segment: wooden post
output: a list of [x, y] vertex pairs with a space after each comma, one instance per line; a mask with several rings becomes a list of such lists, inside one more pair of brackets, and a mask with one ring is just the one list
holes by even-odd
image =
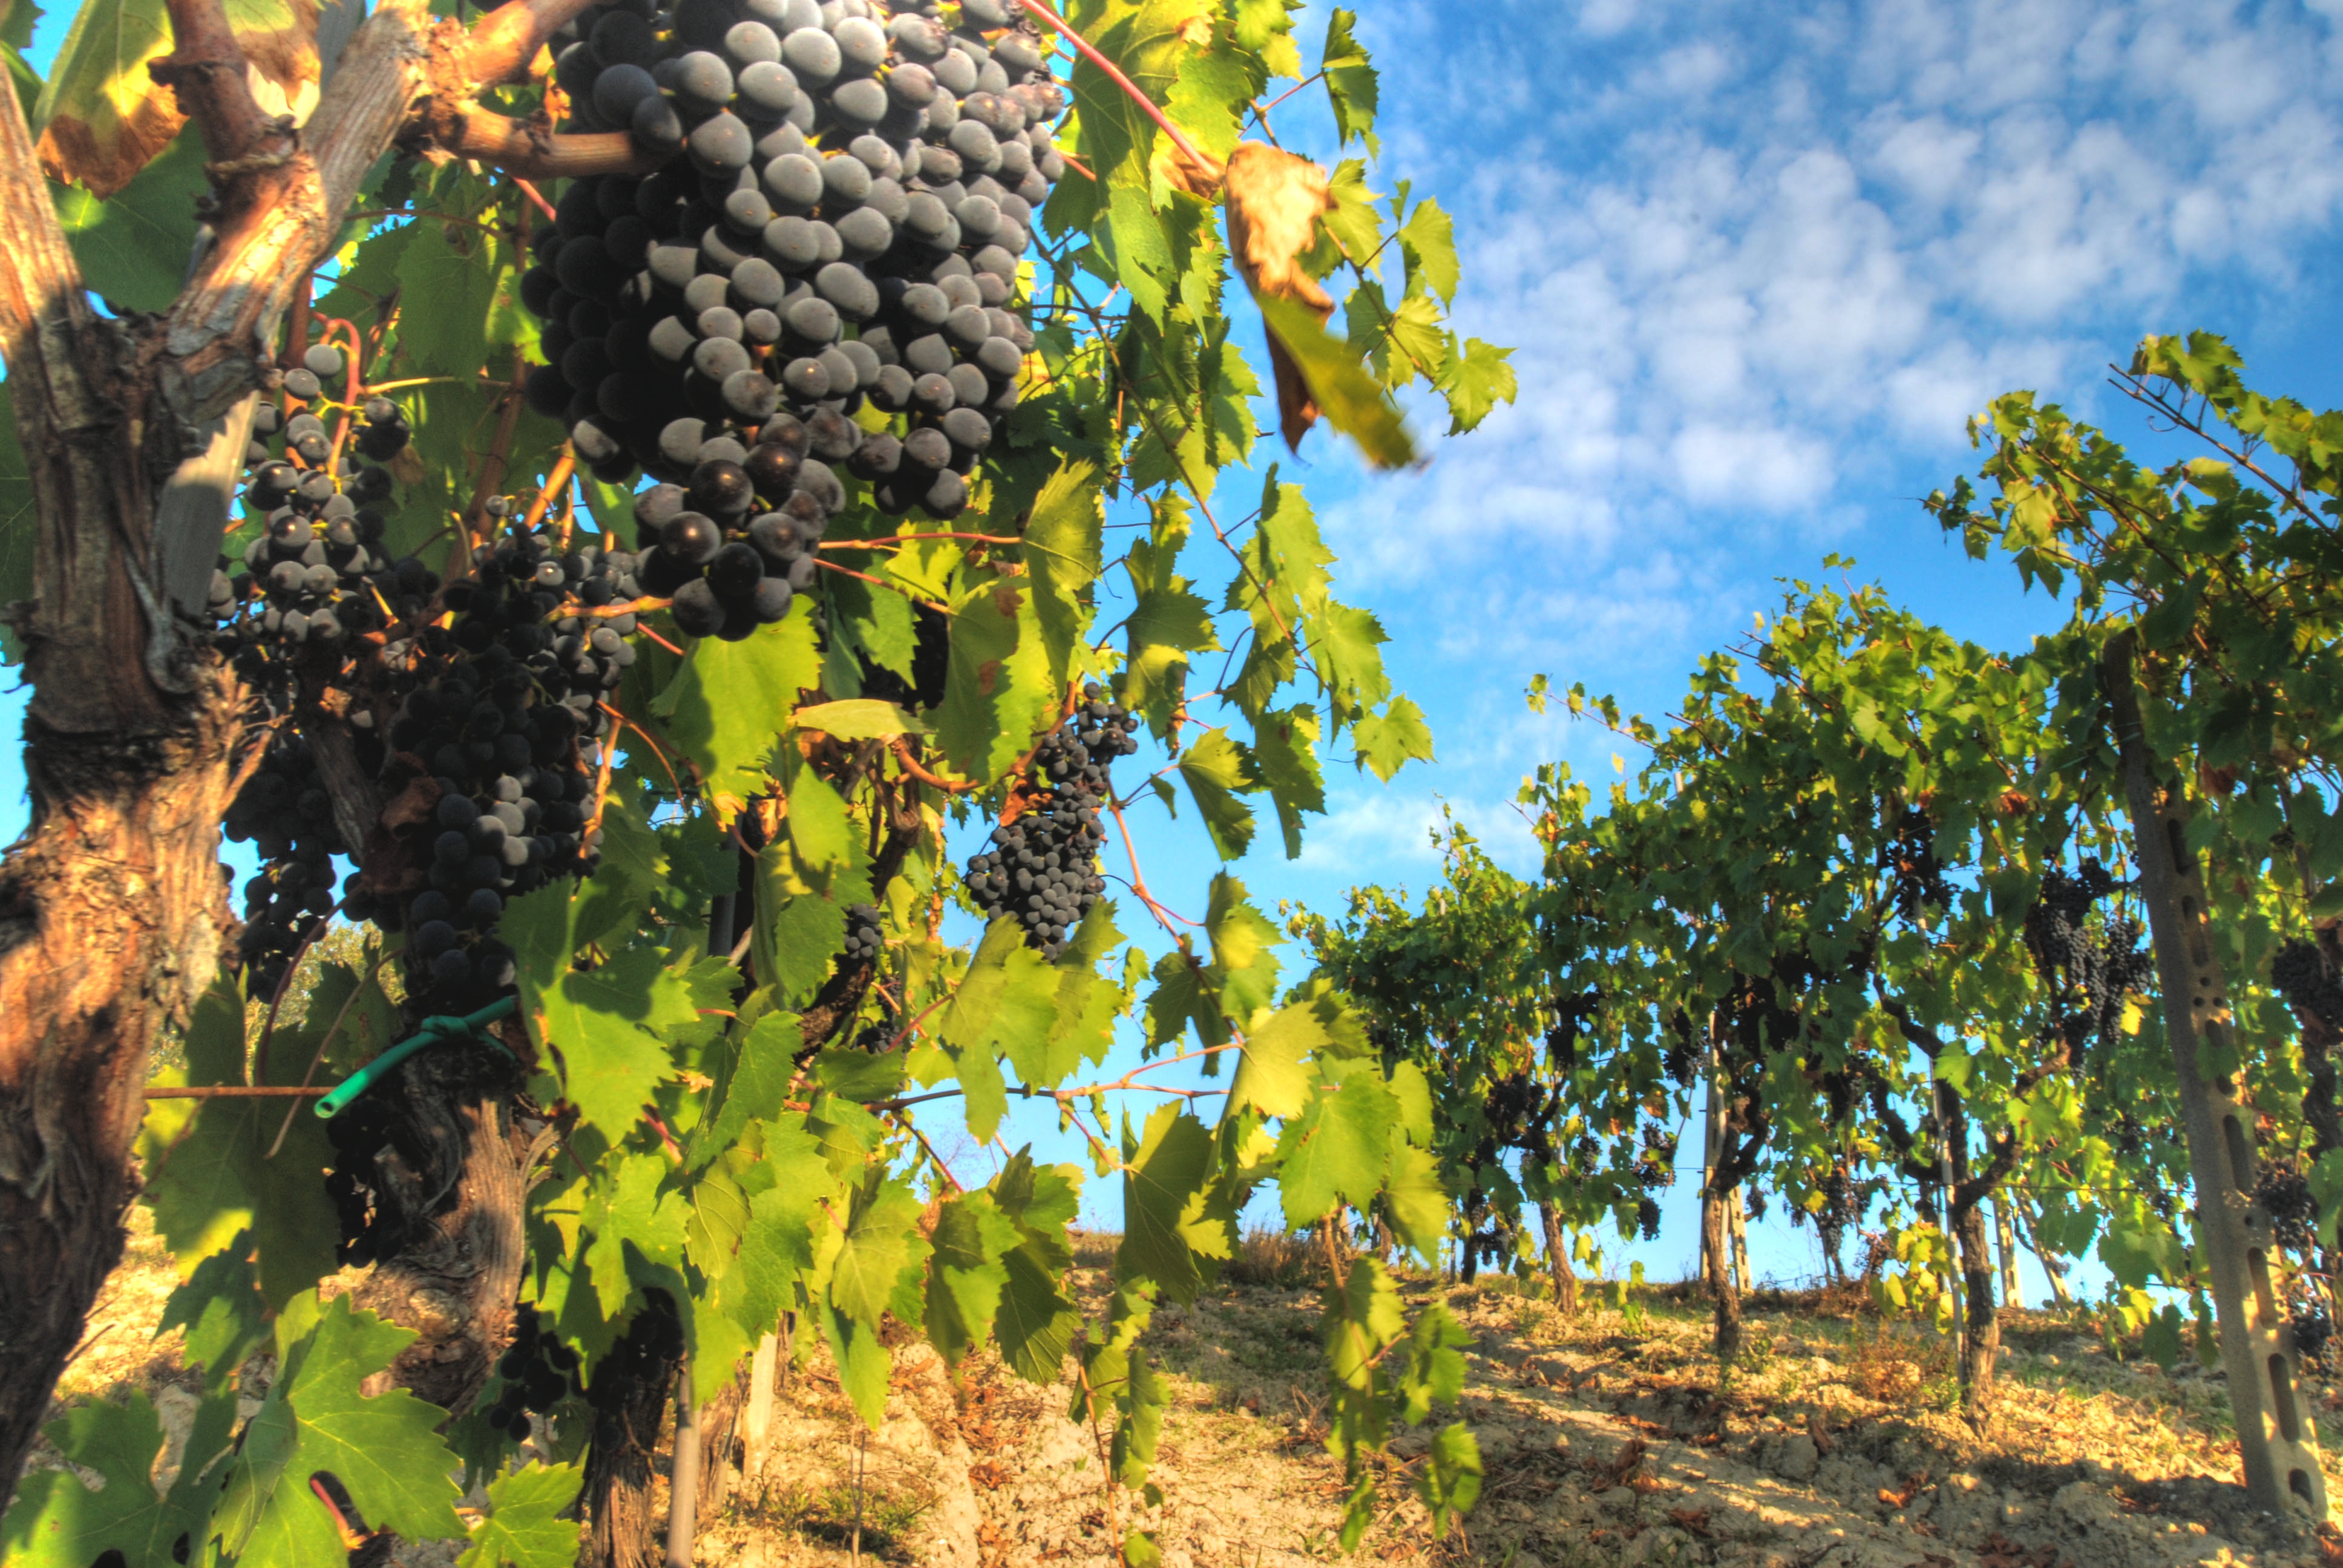
[[744, 1496], [747, 1483], [759, 1478], [765, 1464], [769, 1444], [780, 1342], [778, 1333], [762, 1334], [751, 1359], [749, 1383], [742, 1421]]
[[699, 1410], [695, 1397], [692, 1357], [687, 1355], [679, 1367], [676, 1392], [676, 1418], [670, 1461], [670, 1508], [665, 1550], [665, 1568], [692, 1568], [700, 1481]]
[[1727, 1213], [1736, 1288], [1745, 1292], [1754, 1290], [1756, 1282], [1750, 1261], [1747, 1240], [1746, 1203], [1743, 1192], [1736, 1187], [1728, 1204]]
[[2063, 1261], [2040, 1242], [2036, 1222], [2021, 1209], [2018, 1213], [2017, 1221], [2022, 1237], [2042, 1264], [2056, 1304], [2063, 1310], [2074, 1306], [2074, 1298], [2066, 1282], [2066, 1266]]
[[[1952, 1206], [1955, 1190], [1948, 1104], [1936, 1079], [1932, 1060], [1930, 1075], [1933, 1101], [1938, 1123], [1939, 1214], [1948, 1248], [1953, 1247]], [[1948, 1268], [1946, 1282], [1951, 1303], [1953, 1333], [1960, 1385], [1966, 1394], [1969, 1382], [1968, 1361], [1964, 1353], [1966, 1340], [1961, 1286], [1961, 1263], [1956, 1255]]]
[[1699, 1256], [1699, 1273], [1704, 1280], [1714, 1280], [1714, 1271], [1723, 1266], [1711, 1253], [1711, 1229], [1722, 1230], [1722, 1225], [1712, 1227], [1707, 1214], [1711, 1207], [1722, 1201], [1714, 1190], [1724, 1121], [1723, 1099], [1717, 1081], [1713, 1043], [1704, 1063], [1706, 1070], [1706, 1098], [1701, 1196], [1703, 1214]]
[[2017, 1246], [2011, 1212], [2012, 1198], [2004, 1192], [1994, 1200], [2003, 1304], [2013, 1309], [2023, 1310], [2025, 1303], [2018, 1265]]
[[2143, 901], [2147, 906], [2195, 1185], [2198, 1239], [2213, 1288], [2224, 1364], [2247, 1489], [2258, 1507], [2281, 1513], [2289, 1495], [2300, 1498], [2320, 1522], [2328, 1515], [2314, 1429], [2298, 1392], [2298, 1361], [2274, 1265], [2278, 1256], [2269, 1217], [2251, 1201], [2257, 1176], [2252, 1117], [2230, 1076], [2208, 1079], [2205, 1063], [2228, 1058], [2231, 1020], [2225, 978], [2210, 940], [2209, 903], [2199, 867], [2187, 838], [2191, 809], [2185, 789], [2149, 751], [2134, 674], [2136, 635], [2127, 631], [2110, 640], [2103, 658], [2103, 675], [2113, 712]]

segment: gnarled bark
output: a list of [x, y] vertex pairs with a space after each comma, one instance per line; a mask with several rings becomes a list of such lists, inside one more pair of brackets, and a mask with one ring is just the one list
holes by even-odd
[[33, 695], [25, 725], [31, 826], [0, 865], [0, 1493], [10, 1493], [97, 1290], [120, 1253], [149, 1050], [156, 1030], [186, 1013], [216, 969], [231, 925], [216, 849], [236, 752], [236, 695], [195, 621], [225, 528], [244, 425], [287, 311], [332, 244], [364, 173], [395, 143], [427, 140], [429, 119], [491, 71], [509, 72], [585, 0], [520, 0], [480, 24], [493, 36], [451, 52], [461, 69], [432, 75], [427, 65], [451, 57], [422, 0], [385, 0], [346, 47], [308, 124], [298, 135], [254, 106], [219, 0], [173, 0], [176, 53], [156, 65], [201, 128], [219, 198], [188, 289], [161, 319], [97, 317], [50, 200], [16, 94], [0, 94], [0, 347], [35, 500], [34, 600], [5, 609], [22, 641]]

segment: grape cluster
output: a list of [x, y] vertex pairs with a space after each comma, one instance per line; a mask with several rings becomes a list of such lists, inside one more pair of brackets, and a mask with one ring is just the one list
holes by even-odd
[[1906, 808], [1899, 814], [1891, 840], [1881, 847], [1876, 859], [1880, 869], [1890, 874], [1894, 899], [1903, 918], [1916, 920], [1925, 907], [1949, 908], [1954, 895], [1933, 849], [1934, 826], [1925, 811]]
[[336, 645], [417, 612], [439, 585], [419, 560], [391, 561], [381, 553], [386, 520], [375, 506], [392, 493], [390, 472], [361, 459], [387, 461], [406, 446], [411, 434], [404, 410], [388, 398], [374, 397], [345, 422], [340, 453], [324, 414], [297, 405], [320, 397], [319, 376], [341, 377], [347, 363], [340, 349], [322, 346], [308, 350], [306, 365], [284, 375], [288, 407], [263, 401], [255, 412], [243, 482], [245, 513], [263, 524], [238, 560], [223, 556], [210, 585], [208, 608], [221, 625], [214, 638], [246, 683], [273, 697], [287, 689], [293, 650], [310, 644]]
[[877, 962], [883, 951], [884, 940], [880, 911], [874, 906], [866, 903], [849, 906], [844, 952], [840, 961], [843, 965]]
[[347, 853], [307, 742], [296, 735], [281, 733], [272, 738], [257, 766], [223, 818], [223, 831], [232, 842], [254, 841], [262, 868], [244, 887], [244, 926], [238, 937], [239, 955], [250, 978], [249, 993], [258, 998], [274, 994], [307, 930], [336, 910], [334, 856]]
[[531, 1436], [530, 1412], [548, 1414], [562, 1400], [581, 1391], [578, 1355], [548, 1331], [538, 1312], [524, 1305], [517, 1313], [512, 1342], [498, 1361], [497, 1371], [503, 1382], [498, 1398], [487, 1412], [489, 1425], [518, 1443]]
[[2306, 1253], [2316, 1244], [2319, 1206], [2308, 1178], [2291, 1168], [2275, 1163], [2264, 1164], [2250, 1201], [2272, 1220], [2274, 1239], [2282, 1249]]
[[[531, 406], [568, 427], [575, 451], [604, 481], [619, 482], [638, 468], [682, 483], [710, 460], [732, 461], [727, 427], [759, 427], [783, 408], [808, 422], [831, 412], [832, 462], [847, 461], [883, 511], [954, 517], [968, 502], [967, 475], [1017, 398], [1016, 380], [1032, 340], [1030, 326], [1008, 311], [1038, 208], [1064, 168], [1049, 127], [1064, 107], [1031, 23], [994, 0], [932, 4], [883, 7], [860, 0], [685, 0], [662, 12], [649, 0], [610, 0], [556, 34], [556, 74], [576, 130], [623, 129], [667, 163], [644, 178], [608, 176], [576, 180], [532, 242], [536, 262], [520, 282], [522, 301], [543, 319], [546, 360], [525, 383]], [[868, 405], [889, 427], [870, 433], [849, 417]]]
[[335, 1252], [337, 1267], [365, 1267], [397, 1257], [406, 1240], [404, 1225], [381, 1202], [387, 1187], [381, 1159], [387, 1152], [411, 1169], [423, 1168], [429, 1153], [421, 1137], [382, 1095], [359, 1097], [327, 1122], [326, 1131], [337, 1156], [324, 1185], [336, 1208], [339, 1231]]
[[1028, 942], [1052, 960], [1063, 950], [1067, 935], [1105, 890], [1095, 862], [1104, 835], [1099, 818], [1101, 803], [1111, 796], [1110, 768], [1114, 759], [1135, 753], [1139, 719], [1094, 684], [1085, 689], [1084, 700], [1037, 749], [1032, 769], [1042, 793], [1025, 811], [993, 829], [989, 849], [970, 859], [963, 881], [987, 921], [1009, 914], [1024, 925]]
[[1574, 1070], [1577, 1061], [1578, 1042], [1586, 1022], [1594, 1016], [1602, 1000], [1601, 991], [1593, 990], [1573, 995], [1557, 994], [1551, 999], [1555, 1019], [1544, 1038], [1549, 1063], [1555, 1070], [1565, 1073]]
[[1657, 1240], [1661, 1226], [1661, 1211], [1658, 1203], [1649, 1196], [1642, 1196], [1637, 1201], [1636, 1226], [1641, 1238], [1645, 1241]]
[[2293, 940], [2283, 946], [2271, 962], [2271, 983], [2300, 1018], [2318, 1020], [2331, 1029], [2343, 1029], [2343, 984], [2314, 942]]
[[2334, 1334], [2333, 1319], [2327, 1307], [2315, 1297], [2307, 1294], [2296, 1304], [2290, 1319], [2294, 1347], [2301, 1358], [2324, 1369], [2327, 1364], [2327, 1352]]
[[788, 412], [776, 413], [757, 431], [753, 449], [722, 434], [699, 440], [699, 457], [684, 484], [662, 483], [637, 497], [641, 587], [651, 595], [670, 598], [678, 628], [689, 635], [738, 640], [786, 616], [795, 593], [809, 586], [817, 568], [816, 548], [832, 516], [845, 502], [844, 487], [824, 458], [842, 458], [859, 449], [860, 428], [836, 409], [820, 408], [803, 421]]
[[655, 1289], [646, 1292], [646, 1304], [633, 1318], [625, 1335], [596, 1362], [585, 1396], [596, 1416], [595, 1446], [606, 1452], [618, 1450], [630, 1439], [625, 1426], [629, 1410], [655, 1389], [663, 1392], [686, 1348], [685, 1333], [677, 1308], [666, 1292]]
[[404, 900], [368, 903], [353, 914], [406, 932], [410, 998], [427, 1012], [467, 1013], [492, 1000], [512, 982], [512, 953], [494, 934], [506, 900], [590, 869], [599, 835], [588, 831], [601, 746], [610, 724], [601, 700], [634, 661], [633, 615], [622, 608], [638, 598], [634, 557], [588, 547], [565, 550], [551, 529], [507, 534], [475, 565], [472, 577], [447, 587], [439, 603], [456, 617], [452, 628], [428, 627], [385, 650], [405, 696], [388, 735], [391, 750], [427, 771], [437, 792], [429, 824], [409, 843], [428, 860], [420, 889]]
[[2062, 1001], [2056, 1030], [2072, 1046], [2106, 1034], [2117, 1024], [2127, 994], [2149, 990], [2155, 977], [2153, 955], [2139, 946], [2145, 933], [2136, 920], [2117, 915], [2104, 918], [2096, 935], [2089, 927], [2091, 905], [2123, 886], [2094, 858], [2085, 858], [2075, 875], [2055, 867], [2046, 873], [2039, 899], [2026, 919], [2024, 934], [2039, 978]]
[[1841, 1267], [1838, 1261], [1846, 1230], [1860, 1225], [1861, 1209], [1855, 1188], [1843, 1170], [1835, 1170], [1823, 1184], [1824, 1204], [1813, 1216], [1827, 1260], [1834, 1271]]

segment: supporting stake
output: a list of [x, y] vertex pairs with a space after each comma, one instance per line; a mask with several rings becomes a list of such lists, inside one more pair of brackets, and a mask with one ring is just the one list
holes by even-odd
[[2101, 669], [2114, 717], [2141, 893], [2147, 911], [2190, 1158], [2199, 1240], [2213, 1287], [2224, 1364], [2247, 1490], [2258, 1507], [2282, 1513], [2289, 1495], [2301, 1499], [2321, 1523], [2329, 1510], [2312, 1425], [2298, 1391], [2298, 1361], [2274, 1265], [2278, 1254], [2270, 1218], [2251, 1201], [2257, 1178], [2252, 1115], [2231, 1076], [2207, 1080], [2206, 1065], [2232, 1059], [2227, 983], [2209, 935], [2209, 902], [2197, 858], [2187, 847], [2191, 807], [2184, 788], [2147, 749], [2135, 678], [2136, 634], [2127, 631], [2109, 640]]
[[694, 1559], [694, 1543], [701, 1460], [698, 1403], [695, 1399], [692, 1361], [688, 1353], [679, 1366], [676, 1400], [676, 1421], [670, 1462], [670, 1508], [665, 1549], [665, 1568], [691, 1568]]

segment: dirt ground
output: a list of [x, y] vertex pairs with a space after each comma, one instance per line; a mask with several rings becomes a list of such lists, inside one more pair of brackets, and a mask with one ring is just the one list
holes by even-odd
[[[2196, 1563], [2283, 1568], [2343, 1563], [2343, 1532], [2255, 1513], [2242, 1493], [2220, 1376], [2186, 1361], [2169, 1375], [2042, 1312], [2008, 1314], [1997, 1428], [1981, 1443], [1956, 1417], [1943, 1342], [1809, 1295], [1752, 1298], [1748, 1352], [1721, 1382], [1700, 1304], [1662, 1289], [1623, 1310], [1606, 1290], [1567, 1320], [1503, 1279], [1463, 1287], [1426, 1278], [1407, 1284], [1411, 1308], [1443, 1297], [1474, 1336], [1463, 1412], [1479, 1438], [1486, 1470], [1483, 1501], [1461, 1529], [1435, 1543], [1404, 1473], [1430, 1432], [1403, 1432], [1383, 1478], [1388, 1506], [1361, 1550], [1362, 1560], [1517, 1568], [1715, 1564], [1737, 1568], [2174, 1568]], [[901, 1348], [884, 1426], [860, 1434], [821, 1355], [789, 1373], [760, 1473], [732, 1475], [724, 1513], [702, 1529], [698, 1561], [742, 1568], [822, 1568], [851, 1562], [858, 1506], [863, 1562], [940, 1568], [1103, 1565], [1132, 1518], [1158, 1533], [1167, 1568], [1266, 1568], [1339, 1559], [1340, 1469], [1324, 1450], [1316, 1294], [1299, 1260], [1272, 1257], [1186, 1310], [1164, 1308], [1148, 1337], [1176, 1387], [1155, 1473], [1160, 1508], [1102, 1484], [1099, 1435], [1068, 1420], [1069, 1387], [1032, 1388], [994, 1365], [972, 1364], [956, 1383], [923, 1345]], [[93, 1316], [93, 1337], [60, 1389], [76, 1402], [144, 1387], [171, 1422], [193, 1408], [176, 1336], [152, 1333], [172, 1279], [167, 1257], [143, 1233]], [[1079, 1284], [1101, 1302], [1112, 1237], [1084, 1238]], [[2338, 1428], [2323, 1423], [2330, 1491], [2343, 1498]], [[401, 1549], [409, 1568], [452, 1562], [442, 1546]], [[2314, 1392], [2328, 1421], [2343, 1398], [2323, 1383]]]

